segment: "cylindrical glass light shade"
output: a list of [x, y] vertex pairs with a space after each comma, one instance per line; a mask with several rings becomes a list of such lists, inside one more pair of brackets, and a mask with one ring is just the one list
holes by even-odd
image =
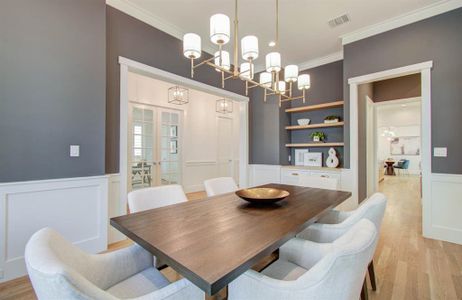
[[282, 94], [285, 94], [286, 88], [286, 82], [284, 81], [279, 81], [278, 84], [278, 92]]
[[254, 67], [252, 63], [245, 62], [247, 63], [242, 63], [240, 66], [240, 77], [243, 79], [253, 79], [254, 75], [253, 73]]
[[244, 60], [254, 60], [259, 57], [258, 56], [259, 52], [258, 47], [258, 38], [255, 36], [249, 35], [242, 38], [241, 43], [242, 56]]
[[221, 45], [228, 43], [230, 39], [230, 21], [229, 17], [223, 14], [214, 14], [210, 19], [210, 38], [213, 43], [218, 45], [223, 44]]
[[260, 72], [259, 83], [266, 87], [271, 87], [272, 81], [272, 74], [268, 72], [262, 72], [261, 74]]
[[[215, 65], [217, 65], [227, 70], [230, 70], [230, 57], [229, 52], [222, 50], [221, 53], [221, 65], [220, 62], [220, 51], [215, 52], [215, 57], [214, 61]], [[217, 69], [215, 70], [220, 72], [222, 70]]]
[[280, 53], [276, 52], [271, 52], [266, 55], [266, 70], [267, 72], [271, 72], [273, 71], [277, 72], [281, 70], [281, 58]]
[[298, 88], [299, 90], [308, 89], [310, 88], [310, 75], [308, 74], [302, 74], [298, 76]]
[[284, 70], [284, 77], [286, 82], [295, 82], [297, 81], [298, 73], [298, 66], [296, 65], [287, 65]]
[[185, 57], [195, 59], [199, 58], [201, 55], [201, 37], [198, 35], [194, 33], [188, 33], [184, 35], [183, 40], [183, 52]]

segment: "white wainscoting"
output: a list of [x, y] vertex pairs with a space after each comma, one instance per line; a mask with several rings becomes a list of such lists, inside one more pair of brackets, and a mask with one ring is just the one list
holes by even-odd
[[0, 183], [0, 282], [7, 281], [26, 274], [24, 259], [24, 251], [26, 243], [33, 233], [44, 227], [50, 227], [61, 233], [66, 238], [86, 251], [96, 253], [107, 249], [108, 195], [108, 176], [95, 176], [90, 177], [58, 179], [9, 183]]
[[212, 178], [219, 176], [218, 175], [217, 161], [197, 161], [185, 161], [183, 168], [183, 177], [182, 185], [185, 193], [204, 191], [203, 181]]
[[109, 222], [111, 218], [127, 214], [127, 208], [125, 204], [120, 201], [120, 174], [109, 174], [108, 177], [108, 239], [108, 244], [110, 244], [126, 239], [126, 236], [112, 226]]
[[430, 205], [430, 207], [425, 207], [424, 212], [428, 212], [422, 217], [426, 218], [424, 224], [429, 224], [424, 227], [424, 236], [430, 238], [447, 241], [459, 244], [462, 244], [462, 219], [461, 215], [462, 211], [462, 175], [448, 174], [441, 174], [431, 173], [430, 199], [430, 203], [423, 205]]
[[281, 183], [281, 166], [277, 165], [268, 165], [255, 164], [249, 165], [250, 171], [250, 175], [249, 186], [256, 186], [271, 183]]

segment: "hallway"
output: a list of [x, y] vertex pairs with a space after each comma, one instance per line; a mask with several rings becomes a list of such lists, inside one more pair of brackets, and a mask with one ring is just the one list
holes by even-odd
[[369, 291], [370, 299], [462, 299], [462, 246], [446, 242], [437, 241], [423, 238], [421, 223], [422, 219], [419, 180], [418, 176], [386, 176], [384, 181], [380, 183], [379, 190], [387, 196], [388, 204], [382, 227], [381, 236], [374, 259], [378, 287], [376, 292]]

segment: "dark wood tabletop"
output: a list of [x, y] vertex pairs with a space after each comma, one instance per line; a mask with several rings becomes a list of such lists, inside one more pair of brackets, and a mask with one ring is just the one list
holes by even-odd
[[232, 193], [211, 197], [113, 218], [110, 223], [125, 235], [162, 260], [207, 293], [213, 295], [266, 256], [270, 254], [309, 225], [313, 223], [326, 212], [351, 197], [351, 193], [278, 184], [262, 185], [289, 191], [290, 196], [278, 203], [264, 206], [255, 206], [241, 199]]

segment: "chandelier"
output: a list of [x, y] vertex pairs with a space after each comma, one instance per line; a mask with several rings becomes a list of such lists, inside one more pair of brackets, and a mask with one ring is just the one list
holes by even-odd
[[[279, 100], [279, 107], [283, 102], [301, 99], [305, 102], [305, 91], [310, 88], [310, 74], [299, 74], [298, 65], [287, 65], [284, 69], [284, 78], [281, 77], [282, 66], [281, 63], [281, 54], [276, 51], [268, 53], [265, 58], [265, 62], [266, 70], [260, 74], [258, 81], [254, 80], [254, 63], [259, 55], [258, 38], [253, 35], [247, 35], [241, 39], [241, 56], [244, 61], [239, 66], [238, 25], [238, 0], [235, 0], [234, 32], [233, 41], [233, 63], [231, 66], [230, 55], [228, 51], [223, 50], [223, 46], [229, 42], [231, 38], [230, 29], [230, 21], [229, 17], [223, 14], [215, 14], [210, 19], [210, 39], [212, 43], [216, 45], [218, 49], [212, 57], [195, 64], [195, 60], [200, 58], [201, 54], [201, 37], [194, 33], [188, 33], [183, 36], [183, 52], [185, 57], [191, 60], [191, 77], [194, 77], [194, 72], [196, 68], [205, 65], [212, 67], [217, 71], [221, 73], [221, 84], [224, 89], [226, 79], [239, 79], [245, 81], [246, 95], [248, 95], [248, 90], [256, 87], [264, 88], [264, 101], [266, 102], [267, 96], [276, 95]], [[276, 47], [275, 51], [279, 45], [279, 5], [278, 0], [276, 0], [276, 38], [275, 42], [271, 42], [270, 46]], [[292, 96], [292, 85], [296, 83], [302, 94], [298, 96]]]

